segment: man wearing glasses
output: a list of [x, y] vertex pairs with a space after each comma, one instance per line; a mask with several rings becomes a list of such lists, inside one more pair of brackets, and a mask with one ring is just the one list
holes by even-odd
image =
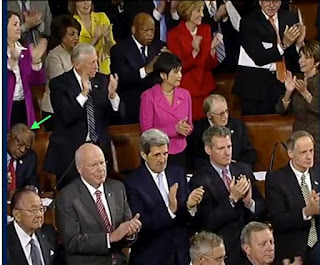
[[11, 200], [11, 210], [14, 221], [7, 226], [8, 237], [7, 252], [7, 265], [51, 265], [55, 264], [56, 252], [56, 234], [54, 228], [50, 225], [43, 225], [44, 219], [44, 213], [46, 209], [42, 204], [40, 198], [37, 193], [31, 190], [23, 189], [16, 191]]
[[250, 142], [245, 125], [241, 120], [230, 116], [229, 115], [228, 105], [226, 99], [222, 95], [216, 94], [212, 94], [205, 99], [203, 103], [203, 110], [206, 115], [206, 117], [194, 123], [194, 129], [190, 139], [192, 150], [192, 154], [194, 157], [194, 168], [198, 169], [207, 164], [209, 161], [208, 155], [205, 153], [204, 146], [202, 139], [203, 132], [211, 126], [213, 125], [224, 126], [230, 129], [232, 146], [232, 160], [239, 162], [243, 162], [254, 166], [256, 159], [256, 152]]
[[9, 132], [7, 139], [7, 189], [9, 196], [17, 189], [24, 187], [26, 185], [31, 185], [39, 188], [39, 183], [38, 178], [36, 174], [37, 156], [35, 152], [31, 148], [35, 136], [34, 132], [29, 129], [26, 125], [21, 123], [13, 126]]

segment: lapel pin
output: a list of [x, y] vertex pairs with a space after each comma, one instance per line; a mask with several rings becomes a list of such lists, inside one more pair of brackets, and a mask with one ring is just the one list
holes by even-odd
[[230, 130], [231, 134], [235, 133], [234, 132], [234, 130]]
[[21, 54], [21, 58], [24, 58], [24, 54]]
[[315, 183], [313, 184], [318, 185], [318, 182], [316, 181], [313, 182]]
[[21, 160], [19, 160], [19, 164], [23, 164], [23, 161]]
[[111, 197], [111, 193], [108, 193], [108, 196]]
[[98, 85], [94, 84], [96, 85], [92, 85], [96, 88], [98, 88]]
[[177, 104], [180, 104], [180, 101], [178, 99]]

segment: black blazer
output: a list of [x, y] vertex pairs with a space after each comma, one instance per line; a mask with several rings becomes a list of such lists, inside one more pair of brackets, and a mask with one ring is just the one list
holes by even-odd
[[[250, 142], [245, 125], [243, 121], [237, 118], [229, 117], [228, 124], [225, 126], [231, 130], [232, 152], [232, 159], [238, 162], [242, 162], [250, 164], [253, 167], [256, 161], [256, 152]], [[192, 146], [192, 154], [194, 157], [195, 169], [199, 169], [209, 161], [209, 157], [206, 153], [204, 149], [204, 144], [202, 140], [202, 136], [205, 130], [211, 127], [207, 118], [202, 119], [194, 123], [194, 129], [189, 139], [190, 146]]]
[[227, 265], [232, 265], [241, 264], [242, 260], [240, 242], [240, 234], [242, 229], [249, 221], [254, 220], [263, 219], [265, 211], [265, 204], [263, 198], [255, 184], [253, 173], [249, 165], [242, 163], [230, 163], [230, 171], [232, 175], [236, 177], [243, 174], [250, 178], [252, 185], [252, 197], [255, 202], [255, 213], [253, 214], [246, 208], [241, 200], [236, 205], [233, 209], [228, 199], [229, 193], [222, 179], [212, 165], [208, 163], [206, 167], [204, 167], [192, 177], [189, 183], [190, 190], [191, 190], [202, 185], [205, 191], [201, 204], [199, 205], [194, 225], [197, 232], [203, 230], [210, 231], [219, 235], [224, 239], [224, 243], [228, 254]]
[[176, 265], [184, 265], [189, 264], [189, 247], [188, 236], [186, 227], [186, 223], [190, 216], [186, 208], [186, 204], [188, 191], [185, 173], [181, 168], [173, 167], [168, 167], [165, 171], [169, 188], [175, 183], [179, 184], [177, 195], [178, 209], [173, 220], [169, 214], [168, 210], [156, 185], [144, 162], [140, 167], [133, 171], [125, 180], [125, 184], [128, 196], [128, 200], [133, 214], [140, 213], [142, 225], [141, 231], [136, 242], [132, 247], [130, 258], [130, 264], [149, 265], [161, 265], [168, 264], [167, 258], [174, 252], [176, 259]]
[[16, 180], [17, 180], [16, 184], [17, 188], [21, 188], [25, 186], [26, 185], [32, 185], [38, 188], [39, 188], [39, 181], [38, 177], [36, 173], [37, 160], [37, 156], [34, 150], [31, 150], [26, 153], [26, 155], [16, 161], [17, 162], [16, 167]]
[[[307, 247], [307, 240], [311, 222], [303, 220], [302, 210], [305, 206], [305, 202], [298, 182], [294, 173], [289, 165], [288, 165], [274, 172], [269, 172], [266, 177], [266, 199], [274, 231], [276, 254], [277, 259], [281, 260], [288, 257], [302, 256], [306, 253]], [[320, 180], [318, 168], [311, 168], [310, 173], [312, 188], [318, 193]], [[319, 235], [319, 216], [316, 216], [316, 226]]]
[[[57, 256], [56, 251], [56, 235], [55, 230], [53, 226], [44, 224], [41, 229], [37, 229], [35, 233], [40, 244], [41, 249], [45, 264], [46, 265], [53, 265], [57, 263], [55, 261]], [[28, 263], [21, 245], [19, 238], [12, 222], [7, 225], [8, 240], [7, 243], [7, 265], [28, 265]]]

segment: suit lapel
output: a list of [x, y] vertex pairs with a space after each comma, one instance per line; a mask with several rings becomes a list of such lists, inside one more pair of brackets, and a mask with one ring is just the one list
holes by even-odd
[[[134, 69], [138, 69], [145, 65], [144, 64], [142, 60], [141, 53], [132, 37], [129, 37], [128, 42], [128, 46], [129, 46], [126, 52], [127, 52], [127, 56], [129, 63], [132, 67]], [[149, 52], [148, 56], [149, 59], [150, 53]], [[151, 50], [147, 51], [150, 52], [150, 51]]]
[[218, 196], [218, 194], [223, 194], [224, 196], [228, 196], [229, 194], [229, 193], [225, 185], [218, 172], [215, 170], [211, 164], [208, 165], [210, 174], [208, 176], [208, 182], [209, 182], [208, 186], [213, 195], [217, 198]]
[[10, 260], [8, 260], [10, 264], [14, 264], [16, 262], [12, 262], [14, 261], [20, 262], [15, 264], [24, 265], [28, 265], [28, 263], [23, 250], [19, 239], [13, 224], [13, 221], [8, 227], [8, 237], [9, 242], [11, 242], [10, 246], [9, 253], [12, 253], [9, 256]]
[[286, 179], [284, 183], [287, 185], [289, 191], [290, 189], [291, 193], [296, 195], [296, 199], [300, 201], [298, 202], [303, 205], [305, 203], [301, 189], [300, 184], [299, 184], [297, 179], [289, 164], [287, 166], [285, 175], [287, 179]]
[[312, 189], [316, 191], [318, 194], [319, 190], [319, 185], [318, 170], [320, 169], [316, 168], [311, 168], [310, 170], [310, 174]]
[[50, 249], [51, 249], [49, 244], [44, 233], [43, 234], [39, 228], [36, 232], [37, 237], [40, 244], [41, 249], [42, 253], [45, 263], [46, 264], [50, 264]]
[[116, 227], [115, 228], [116, 212], [116, 205], [114, 192], [113, 192], [111, 187], [110, 189], [110, 185], [108, 185], [104, 184], [104, 190], [106, 198], [108, 205], [109, 210], [111, 217], [112, 229], [113, 231]]

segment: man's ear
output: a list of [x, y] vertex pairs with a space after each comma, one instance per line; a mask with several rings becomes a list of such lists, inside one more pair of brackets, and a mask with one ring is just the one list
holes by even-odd
[[287, 153], [290, 159], [294, 158], [293, 157], [293, 151], [292, 150], [288, 150]]
[[245, 253], [246, 255], [250, 255], [250, 252], [251, 248], [249, 244], [244, 244], [240, 246], [242, 247], [242, 249]]
[[132, 24], [131, 31], [133, 35], [134, 35], [136, 31], [136, 27], [133, 25]]
[[147, 155], [143, 152], [141, 150], [140, 154], [141, 156], [145, 161], [147, 159]]
[[80, 164], [76, 164], [76, 166], [77, 170], [80, 175], [81, 177], [82, 175], [82, 165]]
[[204, 147], [205, 152], [210, 156], [211, 154], [211, 147], [210, 147], [206, 145]]
[[12, 212], [12, 215], [14, 219], [18, 222], [20, 222], [21, 218], [20, 213], [20, 211], [14, 209]]

